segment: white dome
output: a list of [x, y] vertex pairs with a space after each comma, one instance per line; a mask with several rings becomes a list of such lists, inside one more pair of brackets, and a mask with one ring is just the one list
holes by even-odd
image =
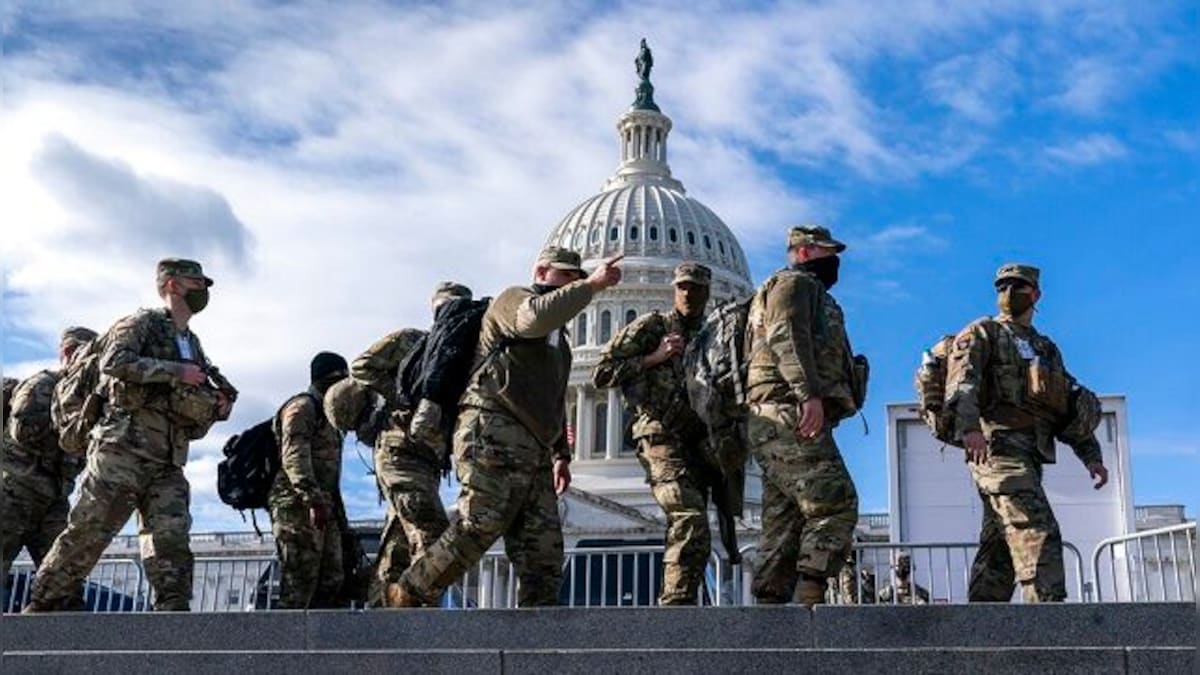
[[635, 109], [622, 115], [617, 126], [621, 144], [621, 163], [613, 177], [605, 183], [603, 191], [578, 205], [551, 232], [545, 244], [566, 247], [579, 252], [587, 265], [618, 254], [627, 256], [623, 264], [629, 281], [663, 285], [669, 297], [669, 272], [682, 261], [702, 262], [713, 270], [713, 298], [745, 297], [752, 290], [746, 258], [738, 241], [718, 216], [701, 202], [687, 195], [681, 183], [672, 177], [666, 161], [666, 142], [671, 126], [670, 119], [658, 112]]

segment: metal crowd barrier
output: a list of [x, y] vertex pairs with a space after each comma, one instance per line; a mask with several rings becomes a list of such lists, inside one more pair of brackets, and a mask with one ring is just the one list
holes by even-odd
[[1092, 557], [1092, 570], [1096, 584], [1097, 601], [1113, 602], [1192, 602], [1197, 599], [1196, 574], [1197, 538], [1195, 521], [1106, 539], [1098, 544]]
[[[150, 607], [149, 590], [144, 571], [139, 560], [132, 558], [111, 558], [100, 560], [85, 580], [82, 590], [82, 597], [86, 611], [99, 613], [147, 611]], [[20, 560], [13, 563], [10, 569], [9, 579], [0, 580], [0, 585], [4, 586], [0, 601], [2, 605], [0, 611], [7, 613], [18, 613], [30, 600], [35, 572], [31, 561]]]
[[[940, 542], [926, 543], [886, 542], [858, 542], [853, 547], [853, 565], [848, 565], [842, 576], [831, 579], [826, 599], [831, 604], [874, 604], [878, 602], [878, 593], [890, 584], [896, 586], [893, 563], [901, 552], [908, 553], [911, 561], [910, 583], [913, 589], [907, 602], [920, 603], [917, 587], [924, 590], [933, 604], [962, 604], [968, 602], [970, 571], [978, 544], [973, 542]], [[1082, 555], [1072, 543], [1064, 542], [1064, 564], [1068, 586], [1068, 602], [1090, 602], [1089, 584], [1085, 579]], [[743, 563], [731, 595], [737, 604], [748, 605], [756, 604], [750, 588], [753, 577], [752, 565]], [[742, 548], [743, 560], [753, 560], [758, 546], [750, 545]], [[900, 603], [897, 593], [892, 593], [890, 604]], [[846, 574], [852, 575], [854, 581], [847, 583]], [[1014, 599], [1020, 603], [1020, 593], [1014, 593]]]
[[279, 566], [275, 555], [258, 555], [230, 557], [215, 556], [195, 558], [191, 611], [218, 612], [235, 612], [273, 609], [278, 603], [280, 585]]
[[[662, 586], [662, 562], [663, 548], [659, 546], [629, 546], [605, 548], [577, 548], [564, 552], [562, 604], [571, 607], [640, 607], [656, 605]], [[517, 579], [514, 567], [502, 551], [489, 551], [479, 563], [464, 575], [460, 582], [448, 590], [442, 601], [442, 607], [460, 609], [483, 608], [509, 608], [517, 606]], [[714, 605], [729, 604], [730, 593], [721, 593], [731, 575], [728, 563], [713, 553], [710, 558], [698, 599], [699, 604]]]

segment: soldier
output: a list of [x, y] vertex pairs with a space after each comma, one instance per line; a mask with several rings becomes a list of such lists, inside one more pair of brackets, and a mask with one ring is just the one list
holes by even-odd
[[654, 312], [641, 316], [621, 330], [603, 349], [592, 379], [598, 388], [621, 386], [637, 414], [631, 430], [653, 496], [668, 518], [663, 559], [663, 586], [659, 600], [661, 605], [694, 604], [711, 550], [711, 536], [707, 512], [709, 496], [715, 473], [706, 460], [707, 428], [688, 404], [682, 355], [688, 342], [701, 329], [710, 292], [711, 269], [698, 263], [684, 262], [674, 272], [674, 310], [668, 315]]
[[874, 604], [876, 599], [876, 580], [874, 572], [864, 561], [857, 560], [853, 550], [847, 557], [845, 563], [838, 576], [838, 593], [841, 604]]
[[[8, 569], [22, 547], [27, 548], [35, 566], [39, 566], [55, 538], [65, 527], [69, 509], [68, 498], [74, 489], [74, 482], [83, 467], [83, 458], [67, 454], [60, 448], [56, 431], [51, 423], [50, 400], [55, 386], [62, 376], [62, 370], [43, 370], [20, 383], [12, 394], [9, 429], [9, 444], [0, 459], [0, 498], [4, 505], [0, 522], [0, 583], [7, 579]], [[71, 327], [62, 334], [59, 347], [59, 362], [64, 366], [78, 347], [97, 337], [95, 332], [85, 327]]]
[[325, 418], [322, 402], [325, 393], [332, 385], [348, 376], [348, 367], [344, 358], [332, 352], [319, 352], [310, 362], [310, 386], [306, 391], [291, 397], [281, 408], [273, 427], [280, 450], [280, 468], [268, 497], [268, 501], [280, 564], [280, 609], [335, 608], [343, 584], [342, 535], [341, 524], [347, 522], [339, 490], [343, 435]]
[[[410, 433], [413, 411], [398, 409], [397, 404], [399, 367], [427, 333], [416, 329], [403, 329], [385, 336], [370, 347], [351, 364], [351, 376], [382, 396], [391, 412], [387, 429], [380, 433], [375, 445], [374, 460], [377, 481], [381, 492], [388, 500], [388, 509], [368, 598], [369, 605], [378, 606], [386, 603], [384, 591], [389, 583], [395, 583], [413, 560], [418, 559], [448, 526], [448, 519], [438, 488], [445, 448], [437, 436], [424, 435], [419, 439]], [[432, 301], [434, 315], [450, 300], [469, 299], [473, 296], [470, 288], [451, 282], [442, 282], [435, 290]]]
[[[1027, 602], [1065, 600], [1066, 594], [1060, 530], [1041, 484], [1043, 464], [1055, 462], [1055, 437], [1070, 445], [1100, 489], [1109, 478], [1094, 431], [1098, 419], [1098, 402], [1066, 370], [1059, 350], [1051, 340], [1034, 329], [1031, 322], [1040, 296], [1039, 269], [1023, 264], [1005, 264], [998, 270], [994, 282], [1001, 314], [973, 322], [955, 337], [947, 365], [946, 403], [953, 410], [956, 434], [963, 440], [969, 469], [984, 505], [980, 546], [973, 564], [969, 590], [970, 601], [1009, 601], [1016, 580]], [[1081, 417], [1094, 421], [1089, 424], [1078, 423]]]
[[796, 595], [805, 606], [824, 602], [828, 578], [837, 576], [850, 549], [857, 518], [857, 493], [831, 433], [839, 420], [855, 413], [854, 375], [842, 309], [827, 291], [836, 283], [843, 244], [833, 239], [824, 226], [792, 227], [787, 238], [789, 267], [776, 273], [760, 286], [751, 304], [748, 327], [752, 342], [748, 376], [749, 435], [752, 451], [763, 470], [763, 512], [759, 562], [751, 589], [760, 603], [786, 603]]
[[461, 490], [455, 519], [441, 536], [386, 590], [392, 606], [432, 605], [445, 589], [480, 559], [497, 538], [504, 536], [506, 552], [518, 579], [518, 604], [524, 606], [558, 604], [562, 578], [563, 540], [556, 497], [570, 486], [570, 449], [565, 441], [565, 392], [571, 364], [571, 351], [564, 327], [601, 291], [620, 282], [619, 255], [602, 263], [585, 279], [577, 252], [550, 246], [537, 259], [532, 287], [510, 287], [494, 299], [485, 313], [475, 362], [480, 365], [463, 396], [453, 441]]
[[157, 286], [164, 308], [142, 310], [118, 321], [109, 331], [99, 364], [106, 401], [101, 419], [92, 431], [78, 501], [69, 516], [66, 529], [57, 537], [36, 578], [27, 612], [54, 611], [63, 607], [134, 510], [138, 513], [142, 562], [154, 593], [154, 610], [188, 611], [190, 602], [194, 561], [190, 546], [190, 487], [183, 473], [190, 441], [204, 437], [213, 422], [227, 418], [237, 392], [209, 362], [196, 335], [187, 327], [191, 318], [207, 306], [212, 280], [204, 275], [199, 262], [171, 257], [157, 264]]
[[927, 589], [911, 581], [911, 555], [905, 551], [897, 555], [893, 569], [895, 582], [888, 584], [878, 592], [878, 602], [882, 604], [929, 604], [929, 594]]

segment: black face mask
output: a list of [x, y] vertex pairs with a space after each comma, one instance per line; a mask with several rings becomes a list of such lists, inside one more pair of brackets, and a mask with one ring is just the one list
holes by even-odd
[[840, 263], [840, 258], [835, 255], [815, 259], [800, 263], [795, 266], [798, 269], [812, 274], [819, 279], [827, 290], [831, 289], [837, 282], [839, 273]]
[[560, 287], [543, 284], [537, 284], [533, 284], [533, 288], [539, 295], [543, 295], [556, 290]]

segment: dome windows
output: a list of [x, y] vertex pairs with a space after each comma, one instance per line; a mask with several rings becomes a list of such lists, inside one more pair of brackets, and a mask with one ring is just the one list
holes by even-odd
[[615, 226], [609, 228], [609, 241], [617, 241], [619, 238], [619, 228]]
[[637, 317], [637, 311], [634, 309], [628, 309], [625, 313], [625, 318], [624, 325], [627, 326], [632, 323]]
[[586, 313], [583, 313], [578, 316], [576, 323], [576, 332], [574, 338], [574, 343], [576, 347], [585, 345], [587, 341], [587, 332], [588, 322]]
[[657, 226], [653, 225], [649, 227], [648, 234], [650, 241], [658, 241], [659, 237], [659, 230]]
[[686, 232], [686, 237], [688, 245], [694, 247], [696, 244], [696, 240], [695, 233], [691, 231]]
[[598, 225], [592, 229], [590, 238], [591, 244], [596, 245], [600, 243], [601, 234], [602, 228]]
[[710, 236], [706, 234], [703, 238], [704, 245], [706, 249], [711, 250], [712, 248], [712, 242]]
[[676, 228], [670, 228], [668, 231], [668, 238], [669, 242], [673, 244], [678, 243], [678, 234]]
[[612, 315], [610, 311], [606, 310], [601, 312], [599, 326], [599, 335], [598, 344], [605, 344], [612, 338]]
[[633, 241], [637, 241], [639, 235], [638, 228], [635, 224], [629, 228], [629, 240]]
[[722, 256], [725, 256], [726, 252], [725, 244], [722, 240], [718, 240], [718, 245], [719, 251]]

